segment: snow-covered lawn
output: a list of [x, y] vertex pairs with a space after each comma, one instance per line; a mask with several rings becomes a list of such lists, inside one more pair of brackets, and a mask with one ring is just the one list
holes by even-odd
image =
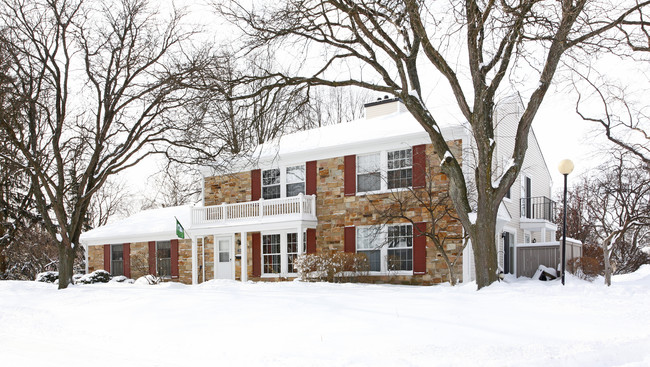
[[287, 282], [283, 283], [241, 283], [215, 280], [199, 286], [172, 284], [144, 286], [117, 283], [73, 286], [61, 292], [48, 283], [0, 281], [0, 366], [197, 366], [201, 365], [252, 366], [650, 366], [650, 265], [634, 274], [615, 277], [612, 288], [603, 287], [601, 279], [592, 284], [569, 277], [564, 288], [558, 282], [512, 281], [508, 284], [496, 284], [477, 293], [474, 285], [425, 287]]

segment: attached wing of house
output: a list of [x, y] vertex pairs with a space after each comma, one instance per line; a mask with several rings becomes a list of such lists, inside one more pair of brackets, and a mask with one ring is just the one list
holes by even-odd
[[[123, 221], [121, 230], [118, 223], [92, 230], [82, 235], [82, 243], [88, 247], [88, 271], [103, 268], [114, 274], [137, 275], [147, 272], [194, 284], [210, 279], [268, 280], [289, 279], [298, 276], [294, 261], [300, 254], [344, 252], [366, 255], [369, 265], [369, 280], [418, 284], [431, 284], [447, 281], [448, 272], [429, 240], [417, 230], [430, 219], [426, 209], [415, 204], [405, 209], [413, 221], [387, 220], [383, 214], [395, 203], [396, 193], [418, 190], [446, 191], [447, 179], [440, 171], [438, 159], [426, 133], [397, 99], [384, 99], [366, 105], [366, 119], [290, 134], [258, 147], [251, 159], [232, 162], [230, 172], [218, 174], [205, 170], [202, 205], [145, 211]], [[519, 188], [513, 187], [510, 198], [504, 201], [499, 211], [498, 233], [510, 233], [501, 237], [499, 262], [506, 273], [516, 267], [515, 244], [538, 238], [544, 243], [553, 240], [555, 228], [551, 221], [552, 206], [538, 209], [550, 199], [550, 175], [539, 180], [536, 171], [549, 171], [534, 158], [526, 171], [535, 181], [526, 181], [528, 191], [516, 192]], [[466, 128], [459, 124], [440, 127], [455, 156], [462, 159], [467, 175], [471, 179], [471, 141]], [[451, 256], [462, 256], [457, 273], [470, 281], [474, 275], [471, 248], [462, 252], [462, 227], [457, 222], [446, 245]], [[179, 219], [189, 237], [179, 241], [176, 237], [174, 215]], [[519, 203], [527, 204], [524, 213], [540, 211], [548, 216], [521, 219]], [[497, 147], [507, 136], [507, 131], [497, 139]]]

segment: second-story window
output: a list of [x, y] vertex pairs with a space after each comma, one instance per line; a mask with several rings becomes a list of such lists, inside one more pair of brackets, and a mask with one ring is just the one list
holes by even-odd
[[381, 189], [381, 165], [380, 152], [367, 155], [361, 155], [357, 157], [357, 192], [361, 192], [376, 191]]
[[405, 149], [403, 150], [391, 151], [387, 152], [387, 177], [388, 189], [411, 187], [412, 183], [412, 149]]
[[301, 193], [305, 193], [305, 165], [286, 167], [286, 197], [290, 197], [295, 196]]
[[276, 168], [262, 171], [262, 197], [265, 199], [269, 199], [280, 198], [281, 195], [280, 190], [281, 186], [280, 173], [280, 169]]

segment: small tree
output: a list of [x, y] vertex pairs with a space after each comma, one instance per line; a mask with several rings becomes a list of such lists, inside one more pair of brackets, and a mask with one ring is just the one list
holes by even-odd
[[639, 239], [643, 237], [650, 225], [650, 172], [638, 169], [627, 160], [630, 153], [618, 153], [615, 166], [601, 167], [602, 174], [595, 177], [589, 182], [589, 195], [586, 211], [589, 225], [592, 226], [594, 237], [599, 243], [603, 252], [605, 283], [611, 286], [611, 275], [623, 270], [628, 271], [636, 270], [641, 264], [649, 262], [648, 255], [641, 250]]
[[[468, 243], [468, 237], [463, 235], [462, 226], [457, 216], [448, 192], [448, 181], [444, 179], [436, 181], [436, 177], [445, 177], [435, 165], [426, 164], [426, 186], [422, 188], [414, 188], [410, 186], [407, 190], [392, 191], [384, 197], [366, 196], [378, 213], [381, 221], [387, 224], [399, 220], [411, 223], [413, 230], [413, 236], [425, 236], [434, 244], [436, 251], [444, 261], [448, 271], [448, 281], [453, 286], [458, 283], [462, 270], [457, 266], [462, 258], [462, 253]], [[424, 216], [416, 221], [414, 210], [423, 208]], [[427, 222], [423, 228], [415, 222]]]

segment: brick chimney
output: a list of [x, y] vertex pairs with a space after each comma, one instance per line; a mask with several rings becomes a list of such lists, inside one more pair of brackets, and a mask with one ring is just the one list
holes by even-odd
[[376, 101], [364, 104], [365, 109], [366, 119], [369, 119], [397, 112], [405, 112], [406, 108], [398, 97], [392, 98], [387, 95], [382, 98], [378, 98]]

